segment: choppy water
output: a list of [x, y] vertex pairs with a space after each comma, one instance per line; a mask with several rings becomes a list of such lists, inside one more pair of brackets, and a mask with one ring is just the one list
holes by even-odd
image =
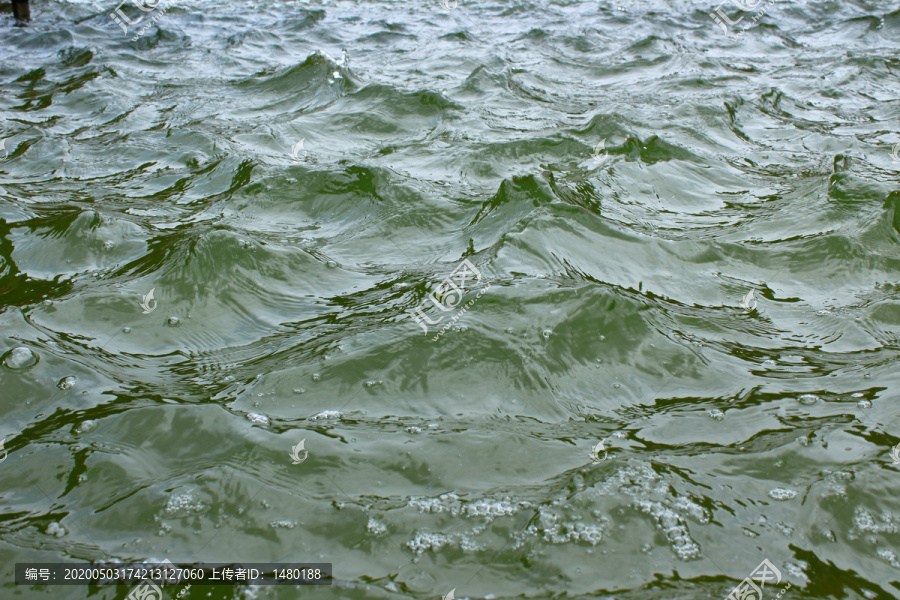
[[[723, 10], [736, 26], [726, 35], [710, 16], [714, 2], [463, 2], [447, 13], [438, 2], [177, 2], [136, 42], [108, 17], [114, 4], [34, 0], [30, 27], [0, 21], [0, 289], [0, 430], [8, 455], [0, 466], [0, 550], [3, 597], [123, 599], [125, 588], [17, 587], [11, 583], [15, 561], [117, 560], [332, 562], [340, 585], [312, 590], [193, 588], [186, 598], [438, 598], [518, 598], [719, 599], [768, 558], [783, 576], [763, 597], [826, 598], [900, 598], [900, 469], [889, 454], [900, 441], [898, 353], [900, 349], [900, 160], [896, 160], [900, 15], [894, 2], [776, 2], [761, 13]], [[436, 294], [446, 313], [426, 297], [465, 260], [472, 266], [461, 296]], [[420, 306], [432, 324], [426, 334], [410, 313]], [[303, 439], [308, 457], [292, 465], [291, 450]]]

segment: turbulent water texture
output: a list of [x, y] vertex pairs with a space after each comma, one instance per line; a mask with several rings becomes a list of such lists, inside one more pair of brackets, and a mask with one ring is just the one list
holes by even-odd
[[127, 587], [14, 586], [14, 562], [163, 559], [175, 562], [332, 562], [336, 581], [331, 587], [191, 587], [181, 598], [441, 598], [514, 598], [721, 599], [767, 558], [780, 573], [763, 597], [802, 598], [900, 598], [900, 469], [898, 400], [900, 337], [899, 12], [894, 2], [775, 1], [750, 10], [707, 2], [387, 2], [170, 2], [160, 14], [122, 7], [129, 19], [144, 18], [126, 33], [110, 16], [115, 4], [33, 0], [29, 27], [0, 16], [0, 438], [0, 596], [13, 598], [125, 598]]

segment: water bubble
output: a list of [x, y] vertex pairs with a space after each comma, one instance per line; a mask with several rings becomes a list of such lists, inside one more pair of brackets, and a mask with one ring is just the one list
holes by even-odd
[[132, 329], [129, 327], [125, 327], [121, 330], [126, 334], [131, 333]]
[[325, 410], [311, 417], [310, 416], [310, 420], [335, 419], [341, 418], [342, 414], [340, 411], [334, 410]]
[[392, 284], [392, 290], [394, 291], [398, 291], [405, 288], [406, 287], [406, 283], [396, 283]]
[[2, 359], [2, 364], [12, 370], [23, 370], [35, 365], [39, 359], [37, 354], [25, 347], [17, 347], [5, 353]]
[[172, 316], [174, 317], [169, 317], [167, 320], [167, 325], [170, 327], [179, 327], [181, 324], [180, 318]]
[[57, 383], [57, 387], [62, 390], [67, 390], [72, 388], [77, 380], [76, 376], [68, 376], [63, 378]]
[[707, 414], [712, 418], [717, 421], [721, 421], [725, 419], [725, 413], [720, 409], [717, 408], [713, 409], [707, 410]]
[[108, 250], [112, 249], [116, 246], [115, 242], [111, 241], [108, 240], [103, 243], [103, 248]]
[[268, 426], [270, 421], [268, 417], [262, 414], [258, 413], [248, 413], [246, 416], [252, 423], [261, 425]]
[[792, 499], [796, 497], [798, 493], [793, 490], [782, 488], [775, 488], [769, 491], [768, 495], [775, 500], [780, 501], [784, 501]]
[[172, 516], [183, 517], [193, 514], [201, 513], [206, 507], [201, 500], [196, 499], [193, 491], [185, 491], [181, 493], [177, 493], [173, 491], [167, 500], [166, 505], [163, 510], [165, 514]]
[[312, 376], [313, 381], [319, 381], [321, 377], [322, 376], [318, 373], [314, 373]]
[[862, 377], [867, 380], [871, 378], [871, 375], [867, 373]]
[[333, 268], [331, 269], [337, 268], [338, 265], [336, 261], [330, 260], [331, 261], [327, 261], [326, 266], [329, 268]]
[[385, 524], [376, 520], [376, 519], [370, 517], [367, 526], [367, 530], [370, 534], [375, 535], [382, 535], [387, 532], [387, 528]]
[[52, 522], [47, 528], [46, 533], [49, 535], [54, 535], [57, 537], [62, 537], [66, 535], [67, 531], [61, 526], [59, 522]]
[[301, 394], [305, 393], [306, 390], [303, 388], [293, 388], [293, 393], [297, 394]]
[[851, 397], [856, 398], [862, 398], [866, 395], [865, 394], [860, 392], [856, 392], [856, 393], [851, 394]]
[[810, 405], [814, 404], [820, 400], [820, 398], [813, 394], [802, 394], [798, 399], [799, 403], [806, 405]]
[[546, 329], [542, 331], [542, 334], [545, 339], [549, 339], [549, 338], [552, 334], [552, 330], [548, 329]]
[[603, 341], [607, 340], [606, 339], [605, 335], [600, 335], [599, 337], [599, 341], [603, 342]]
[[78, 433], [87, 433], [91, 431], [95, 428], [97, 424], [96, 420], [84, 420], [77, 426], [76, 431]]
[[872, 407], [872, 402], [866, 399], [862, 399], [864, 400], [859, 400], [857, 404], [859, 408], [867, 409]]
[[614, 383], [613, 386], [616, 390], [617, 389], [621, 388], [621, 384], [619, 383]]

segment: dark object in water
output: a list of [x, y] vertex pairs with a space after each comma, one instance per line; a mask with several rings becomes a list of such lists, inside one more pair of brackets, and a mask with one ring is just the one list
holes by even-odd
[[30, 19], [30, 13], [29, 0], [12, 0], [12, 11], [16, 21], [20, 22], [29, 21]]

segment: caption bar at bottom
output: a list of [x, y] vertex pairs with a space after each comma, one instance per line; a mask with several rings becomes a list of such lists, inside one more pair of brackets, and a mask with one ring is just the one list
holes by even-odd
[[16, 585], [132, 585], [151, 580], [159, 585], [186, 584], [219, 585], [332, 585], [332, 563], [213, 563], [173, 564], [167, 560], [163, 562], [127, 563], [15, 563]]

